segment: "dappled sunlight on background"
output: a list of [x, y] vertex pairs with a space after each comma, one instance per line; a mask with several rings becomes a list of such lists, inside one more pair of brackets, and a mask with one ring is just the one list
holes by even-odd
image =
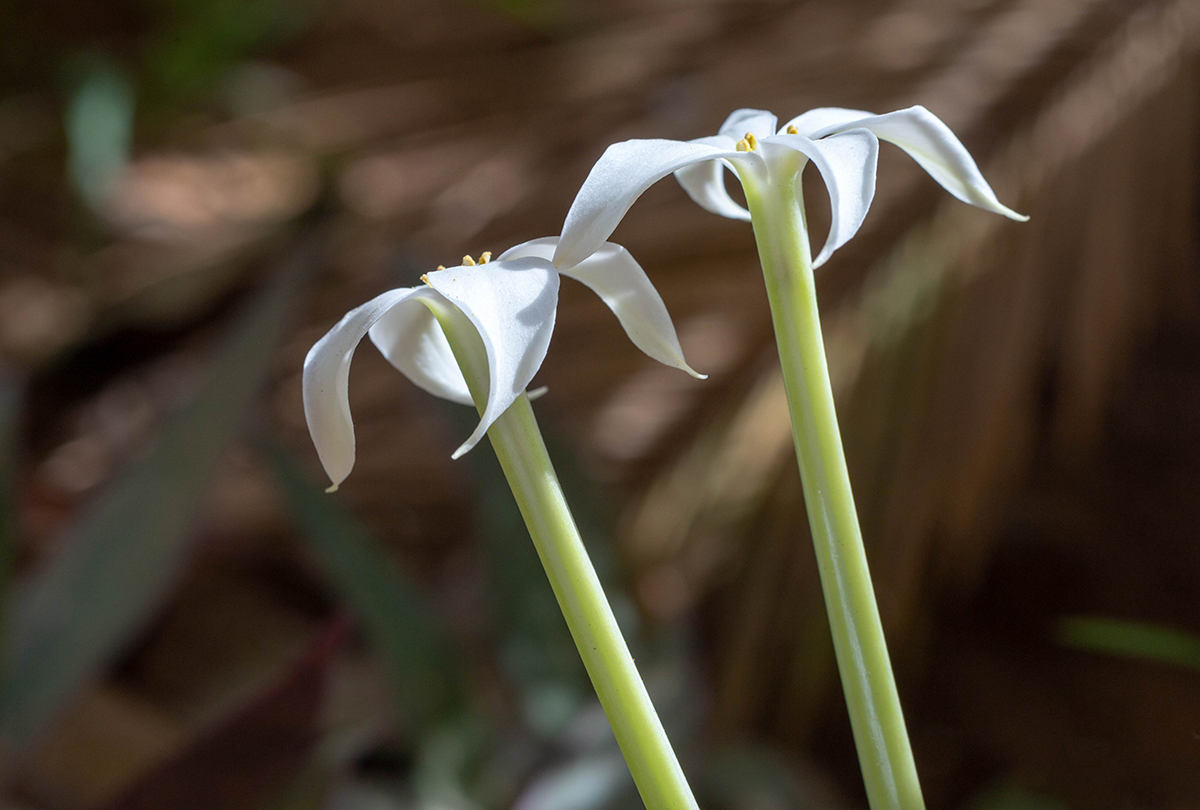
[[[583, 0], [251, 0], [119, 0], [105, 5], [53, 0], [0, 11], [0, 518], [4, 631], [0, 673], [1, 805], [34, 810], [165, 808], [614, 810], [641, 806], [490, 447], [450, 461], [476, 415], [422, 393], [365, 345], [349, 382], [359, 446], [355, 473], [330, 497], [304, 423], [300, 371], [307, 348], [353, 306], [460, 258], [558, 233], [575, 191], [607, 144], [627, 138], [699, 138], [737, 107], [772, 109], [785, 119], [817, 105], [887, 111], [922, 103], [959, 133], [1001, 200], [1033, 218], [1019, 225], [951, 200], [899, 149], [881, 148], [878, 192], [862, 232], [818, 272], [826, 346], [855, 493], [922, 783], [931, 809], [1200, 807], [1200, 497], [1200, 273], [1197, 250], [1200, 131], [1200, 5], [1192, 0], [898, 0], [602, 3]], [[767, 303], [749, 225], [706, 214], [671, 181], [650, 188], [615, 233], [660, 290], [699, 381], [642, 356], [590, 290], [563, 281], [553, 344], [533, 385], [550, 389], [534, 406], [590, 551], [702, 808], [865, 807], [809, 536]], [[818, 249], [831, 217], [821, 178], [809, 171], [803, 184]]]

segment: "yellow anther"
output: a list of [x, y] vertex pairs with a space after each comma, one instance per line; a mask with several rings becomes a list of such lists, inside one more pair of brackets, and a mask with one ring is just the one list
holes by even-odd
[[757, 148], [757, 141], [753, 133], [747, 133], [744, 139], [747, 143], [751, 151], [756, 150]]
[[438, 265], [436, 269], [438, 271], [442, 271], [446, 269], [444, 265]]
[[741, 140], [736, 143], [736, 150], [740, 152], [750, 151], [750, 146], [748, 142], [744, 139]]
[[799, 134], [797, 129], [795, 125], [789, 125], [786, 129], [787, 134], [795, 135]]
[[492, 255], [492, 251], [484, 251], [480, 257], [479, 264], [484, 264], [488, 263], [491, 259]]
[[[420, 276], [420, 280], [427, 285], [429, 285], [429, 281], [427, 275]], [[444, 270], [445, 268], [439, 265], [438, 270]]]
[[465, 266], [474, 266], [477, 264], [470, 255], [465, 255], [462, 259], [461, 265]]

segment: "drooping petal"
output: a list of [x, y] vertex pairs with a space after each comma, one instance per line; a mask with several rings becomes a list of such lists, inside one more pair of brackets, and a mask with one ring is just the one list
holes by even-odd
[[[650, 357], [666, 365], [685, 371], [698, 379], [707, 378], [690, 367], [685, 360], [672, 320], [660, 296], [643, 269], [623, 246], [607, 242], [577, 266], [561, 270], [562, 274], [578, 280], [594, 291], [615, 314], [631, 341]], [[560, 238], [548, 237], [530, 241], [512, 248], [500, 256], [501, 260], [518, 256], [538, 256], [549, 259]]]
[[1027, 221], [1028, 217], [1015, 212], [1000, 203], [967, 150], [946, 124], [922, 106], [915, 106], [904, 110], [833, 124], [814, 134], [814, 138], [851, 128], [867, 128], [879, 138], [895, 144], [905, 151], [941, 185], [957, 199], [1018, 221]]
[[[725, 184], [725, 171], [728, 165], [719, 160], [698, 162], [673, 172], [677, 180], [692, 200], [708, 211], [729, 218], [747, 221], [751, 218], [749, 212], [730, 197]], [[727, 149], [735, 148], [734, 141], [726, 136], [720, 135], [697, 139], [693, 139], [692, 143], [705, 143]]]
[[494, 421], [520, 396], [539, 368], [546, 354], [555, 320], [559, 282], [558, 273], [550, 262], [535, 256], [466, 267], [456, 267], [427, 274], [427, 283], [458, 309], [476, 329], [483, 343], [488, 362], [488, 399], [479, 424], [469, 438], [452, 454], [455, 459], [474, 447]]
[[739, 109], [729, 115], [718, 131], [721, 136], [732, 138], [735, 142], [745, 137], [748, 133], [754, 135], [756, 139], [760, 140], [775, 134], [777, 123], [777, 117], [768, 111], [753, 109]]
[[811, 138], [819, 137], [818, 133], [826, 134], [839, 127], [874, 116], [874, 114], [869, 112], [844, 108], [826, 107], [812, 109], [788, 121], [781, 128], [778, 134], [787, 134], [788, 127], [794, 127], [799, 134]]
[[825, 263], [834, 251], [850, 239], [859, 229], [871, 204], [875, 192], [878, 142], [870, 130], [854, 129], [815, 141], [800, 135], [782, 135], [773, 137], [764, 142], [764, 148], [783, 146], [796, 150], [809, 158], [821, 173], [830, 197], [831, 217], [829, 234], [822, 249], [812, 262], [814, 269]]
[[310, 349], [305, 361], [303, 373], [303, 397], [306, 420], [321, 462], [335, 489], [349, 474], [355, 462], [355, 439], [348, 398], [349, 369], [355, 350], [362, 339], [379, 320], [396, 307], [426, 309], [419, 299], [437, 294], [427, 287], [395, 289], [379, 296], [351, 311]]
[[576, 266], [603, 244], [636, 199], [654, 182], [682, 168], [703, 161], [724, 159], [743, 166], [745, 170], [760, 172], [765, 171], [762, 159], [757, 153], [724, 149], [706, 144], [664, 140], [632, 140], [611, 145], [594, 166], [580, 189], [567, 214], [561, 238], [554, 257], [554, 264], [560, 268]]
[[473, 405], [471, 394], [443, 331], [436, 318], [427, 306], [396, 306], [385, 313], [369, 330], [369, 337], [386, 359], [414, 383], [431, 394], [460, 404]]

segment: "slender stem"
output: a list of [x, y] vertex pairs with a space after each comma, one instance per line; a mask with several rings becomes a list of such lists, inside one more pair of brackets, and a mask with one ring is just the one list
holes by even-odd
[[[528, 397], [524, 394], [488, 429], [488, 435], [520, 509], [559, 604], [647, 810], [697, 810], [697, 804], [634, 663], [580, 537], [545, 446]], [[481, 412], [487, 396], [487, 358], [477, 333], [458, 311], [435, 311]]]
[[794, 172], [774, 171], [768, 182], [743, 179], [770, 303], [804, 493], [838, 664], [871, 810], [922, 810], [924, 803], [889, 658], [869, 572], [839, 432], [822, 337], [801, 193]]

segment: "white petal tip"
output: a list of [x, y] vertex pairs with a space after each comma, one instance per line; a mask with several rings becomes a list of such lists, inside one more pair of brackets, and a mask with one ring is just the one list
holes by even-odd
[[461, 445], [452, 453], [451, 458], [453, 460], [457, 460], [471, 450], [477, 443], [474, 439], [469, 439]]
[[336, 493], [339, 489], [340, 484], [336, 483], [333, 483], [323, 491], [328, 494]]
[[547, 393], [549, 389], [548, 386], [543, 386], [527, 391], [528, 398], [532, 401], [541, 397]]
[[686, 366], [682, 369], [687, 372], [689, 375], [698, 380], [707, 380], [709, 375], [700, 373], [688, 366]]
[[979, 207], [1018, 222], [1027, 222], [1031, 217], [1019, 213], [998, 202], [993, 196], [991, 199], [984, 202], [974, 203]]

